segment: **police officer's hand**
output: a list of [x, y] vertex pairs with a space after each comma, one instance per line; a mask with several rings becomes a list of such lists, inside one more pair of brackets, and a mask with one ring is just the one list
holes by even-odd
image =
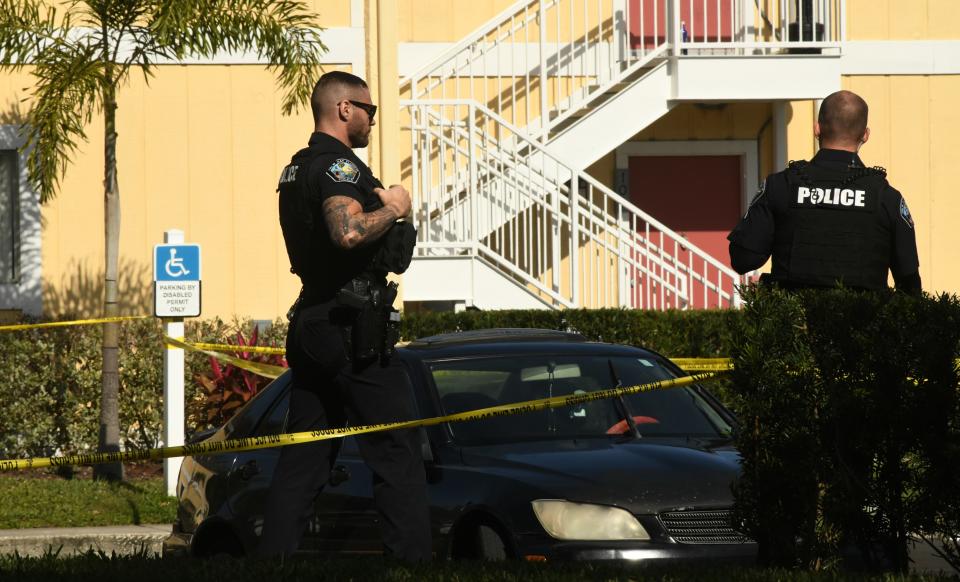
[[393, 210], [397, 218], [407, 217], [411, 210], [411, 197], [408, 191], [401, 185], [395, 184], [386, 189], [376, 188], [373, 190], [380, 198], [384, 206]]

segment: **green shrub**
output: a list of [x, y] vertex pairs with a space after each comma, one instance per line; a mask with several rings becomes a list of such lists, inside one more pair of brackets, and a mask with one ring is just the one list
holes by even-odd
[[[101, 380], [101, 327], [94, 325], [30, 330], [0, 333], [0, 374], [6, 380], [0, 384], [0, 401], [4, 402], [4, 414], [0, 416], [0, 455], [4, 458], [47, 456], [92, 451], [97, 445]], [[151, 318], [125, 322], [121, 325], [120, 350], [120, 420], [122, 447], [127, 448], [149, 448], [161, 445], [163, 408], [163, 330], [159, 320]], [[218, 343], [228, 343], [239, 333], [249, 334], [253, 326], [249, 320], [237, 320], [227, 323], [219, 319], [186, 322], [187, 341]], [[209, 357], [201, 353], [186, 352], [187, 376], [210, 369]], [[279, 322], [261, 335], [261, 345], [282, 345], [287, 326]], [[185, 398], [188, 403], [203, 397], [202, 388], [195, 382], [187, 381]], [[187, 426], [188, 432], [209, 428], [205, 426]]]
[[[220, 426], [227, 421], [245, 404], [273, 380], [229, 363], [221, 363], [216, 357], [208, 356], [208, 371], [192, 371], [192, 377], [199, 389], [187, 404], [187, 424], [197, 431]], [[247, 361], [281, 367], [286, 367], [286, 361], [283, 355], [271, 354], [260, 354], [253, 352], [229, 352], [233, 357]], [[240, 330], [231, 339], [232, 344], [240, 346], [264, 346], [259, 340], [259, 330], [255, 326], [248, 339]], [[267, 347], [276, 347], [278, 343], [274, 342]]]
[[533, 310], [465, 311], [457, 313], [421, 313], [405, 315], [402, 325], [402, 337], [407, 340], [442, 333], [497, 327], [536, 328], [577, 331], [592, 340], [641, 346], [675, 357], [716, 357], [728, 355], [731, 323], [740, 317], [740, 312], [729, 310], [677, 311], [650, 311], [619, 309], [572, 309], [561, 311]]
[[[79, 326], [0, 333], [0, 373], [7, 381], [0, 385], [0, 398], [4, 402], [5, 414], [0, 417], [0, 454], [3, 458], [42, 456], [90, 451], [96, 448], [100, 390], [101, 326]], [[410, 314], [402, 321], [405, 340], [451, 331], [496, 327], [530, 327], [577, 330], [591, 339], [644, 346], [675, 356], [721, 356], [729, 353], [730, 321], [740, 316], [734, 311], [651, 312], [609, 309], [554, 311], [540, 310]], [[121, 325], [120, 352], [120, 421], [124, 448], [159, 447], [162, 439], [163, 390], [162, 386], [163, 328], [156, 318], [125, 322]], [[187, 320], [184, 336], [187, 342], [234, 343], [237, 335], [249, 336], [253, 328], [251, 320]], [[187, 381], [188, 433], [201, 431], [218, 424], [223, 418], [208, 415], [212, 405], [199, 381]], [[186, 352], [187, 378], [212, 373], [209, 356], [196, 352]], [[287, 322], [279, 319], [259, 335], [259, 345], [284, 346]], [[718, 391], [723, 395], [726, 388], [721, 384]]]
[[743, 458], [743, 475], [736, 488], [737, 513], [759, 544], [762, 562], [789, 567], [835, 568], [845, 562], [873, 569], [906, 570], [908, 534], [914, 532], [958, 533], [957, 488], [960, 484], [960, 392], [955, 362], [960, 344], [960, 301], [948, 296], [916, 298], [899, 293], [867, 293], [842, 290], [794, 292], [754, 288], [744, 294], [747, 305], [735, 328], [732, 345], [734, 401], [741, 422], [736, 439]]

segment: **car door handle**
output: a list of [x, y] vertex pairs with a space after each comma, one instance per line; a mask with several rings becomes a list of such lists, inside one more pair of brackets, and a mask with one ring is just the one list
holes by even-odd
[[256, 460], [251, 460], [241, 466], [238, 471], [239, 477], [243, 480], [248, 480], [261, 472]]

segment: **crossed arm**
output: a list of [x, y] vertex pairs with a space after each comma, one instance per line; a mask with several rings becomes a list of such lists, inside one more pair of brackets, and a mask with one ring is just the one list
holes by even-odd
[[407, 215], [410, 210], [410, 196], [402, 186], [392, 186], [388, 189], [375, 189], [385, 206], [375, 211], [366, 214], [359, 202], [347, 196], [333, 196], [323, 202], [323, 212], [328, 229], [334, 244], [343, 249], [351, 249], [368, 244], [380, 238], [392, 225], [397, 219]]

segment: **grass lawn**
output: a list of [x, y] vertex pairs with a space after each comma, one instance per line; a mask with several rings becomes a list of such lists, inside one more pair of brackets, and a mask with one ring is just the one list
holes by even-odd
[[225, 559], [202, 561], [182, 558], [174, 559], [147, 558], [141, 556], [114, 558], [92, 554], [70, 558], [44, 557], [40, 558], [0, 557], [0, 580], [44, 581], [57, 579], [109, 581], [168, 582], [172, 580], [245, 582], [320, 580], [331, 581], [374, 580], [378, 582], [492, 582], [603, 581], [750, 582], [773, 581], [796, 582], [861, 581], [918, 582], [950, 579], [945, 577], [893, 576], [812, 573], [754, 568], [733, 568], [721, 565], [700, 568], [658, 567], [639, 568], [630, 566], [589, 563], [515, 563], [445, 562], [414, 566], [392, 563], [376, 558], [326, 560], [305, 558], [285, 562]]
[[81, 468], [68, 480], [45, 470], [10, 472], [0, 473], [0, 529], [51, 527], [67, 527], [173, 523], [176, 513], [176, 499], [165, 495], [161, 469], [159, 475], [155, 466], [129, 465], [126, 482], [116, 484], [92, 480], [90, 468]]

